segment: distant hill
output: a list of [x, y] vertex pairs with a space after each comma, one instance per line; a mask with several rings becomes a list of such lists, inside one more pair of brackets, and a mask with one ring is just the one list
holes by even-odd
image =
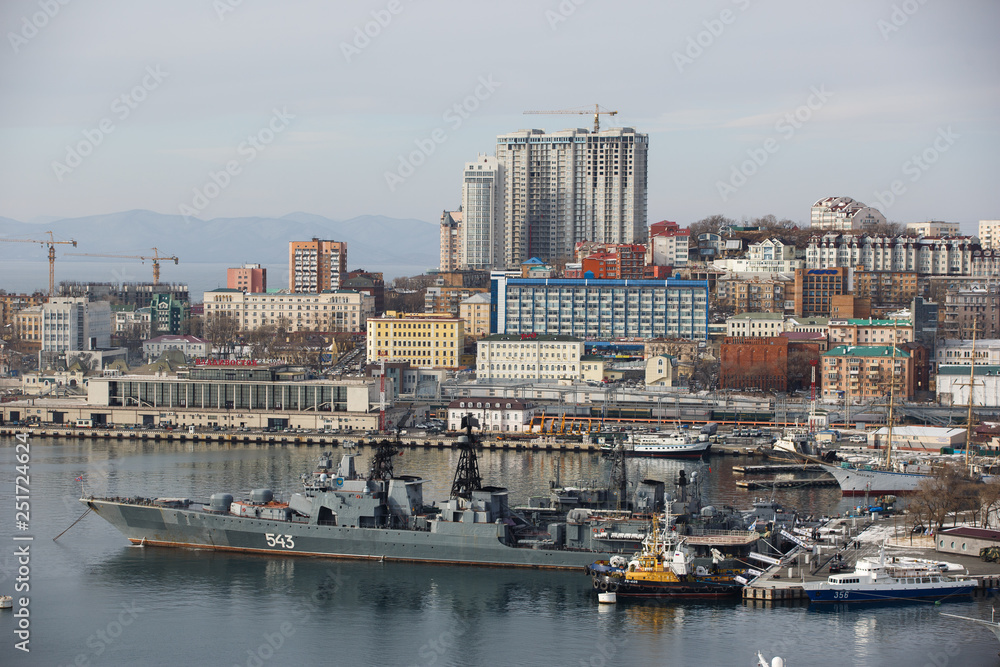
[[[57, 240], [76, 239], [78, 247], [59, 246], [56, 253], [75, 252], [130, 255], [148, 255], [155, 246], [161, 254], [178, 256], [182, 263], [227, 263], [234, 267], [244, 262], [287, 265], [289, 240], [310, 240], [314, 237], [347, 242], [349, 267], [383, 271], [388, 275], [412, 275], [412, 267], [421, 267], [417, 272], [435, 268], [439, 261], [439, 239], [436, 225], [420, 220], [367, 215], [345, 220], [337, 220], [300, 212], [277, 218], [261, 217], [219, 218], [203, 221], [144, 210], [134, 210], [103, 215], [53, 220], [42, 223], [26, 223], [0, 217], [0, 238], [46, 238], [44, 231], [52, 230]], [[31, 244], [0, 243], [0, 259], [44, 260], [44, 251]], [[67, 261], [86, 261], [86, 258], [67, 258]], [[403, 270], [394, 273], [394, 265]]]

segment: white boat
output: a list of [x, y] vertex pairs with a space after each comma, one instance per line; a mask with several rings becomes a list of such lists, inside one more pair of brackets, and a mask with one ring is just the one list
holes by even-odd
[[869, 602], [893, 602], [912, 599], [942, 599], [972, 594], [977, 586], [976, 581], [946, 574], [951, 571], [966, 571], [960, 566], [912, 559], [886, 558], [884, 543], [878, 557], [865, 557], [858, 561], [854, 572], [832, 575], [825, 581], [801, 583], [811, 602], [826, 603]]
[[629, 455], [636, 456], [683, 458], [696, 458], [708, 453], [711, 445], [707, 435], [701, 434], [692, 434], [680, 430], [672, 432], [656, 433], [631, 433], [628, 439], [629, 449]]
[[784, 667], [784, 660], [780, 656], [776, 656], [772, 659], [770, 663], [766, 660], [761, 652], [758, 652], [758, 662], [757, 667]]
[[0, 597], [0, 609], [12, 608], [13, 604], [13, 600], [12, 596], [4, 595]]
[[844, 495], [857, 496], [868, 494], [877, 495], [889, 495], [911, 493], [916, 491], [921, 483], [931, 477], [930, 473], [923, 471], [924, 466], [912, 466], [917, 470], [886, 470], [877, 465], [855, 464], [845, 462], [838, 466], [823, 464], [823, 468], [835, 477]]

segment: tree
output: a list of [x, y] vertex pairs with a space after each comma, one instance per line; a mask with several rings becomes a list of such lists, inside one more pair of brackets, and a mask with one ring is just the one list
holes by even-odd
[[207, 319], [204, 326], [204, 335], [218, 350], [220, 355], [224, 357], [234, 353], [240, 330], [239, 322], [233, 317], [224, 313], [218, 313]]
[[909, 505], [909, 509], [927, 525], [934, 527], [937, 532], [942, 529], [949, 513], [977, 509], [978, 487], [966, 477], [958, 466], [945, 466], [925, 480], [921, 482]]
[[702, 219], [689, 225], [690, 233], [690, 238], [695, 241], [700, 234], [709, 233], [719, 234], [722, 227], [736, 225], [737, 221], [719, 214], [715, 214]]
[[709, 390], [715, 389], [718, 385], [720, 365], [719, 361], [700, 358], [694, 361], [689, 379], [689, 387], [692, 391]]

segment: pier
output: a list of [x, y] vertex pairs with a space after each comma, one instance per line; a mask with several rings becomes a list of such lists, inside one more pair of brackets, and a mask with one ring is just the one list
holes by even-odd
[[733, 473], [750, 474], [760, 474], [776, 472], [824, 472], [823, 467], [817, 464], [764, 464], [760, 465], [737, 465], [732, 467]]

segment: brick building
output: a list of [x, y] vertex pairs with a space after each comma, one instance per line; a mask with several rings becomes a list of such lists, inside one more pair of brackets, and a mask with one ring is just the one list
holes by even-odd
[[789, 338], [778, 336], [766, 337], [726, 337], [721, 347], [720, 388], [741, 390], [756, 389], [763, 391], [787, 391], [788, 375]]
[[842, 267], [824, 269], [796, 269], [795, 277], [794, 314], [799, 315], [815, 315], [828, 316], [831, 311], [832, 297], [849, 293], [849, 269]]

